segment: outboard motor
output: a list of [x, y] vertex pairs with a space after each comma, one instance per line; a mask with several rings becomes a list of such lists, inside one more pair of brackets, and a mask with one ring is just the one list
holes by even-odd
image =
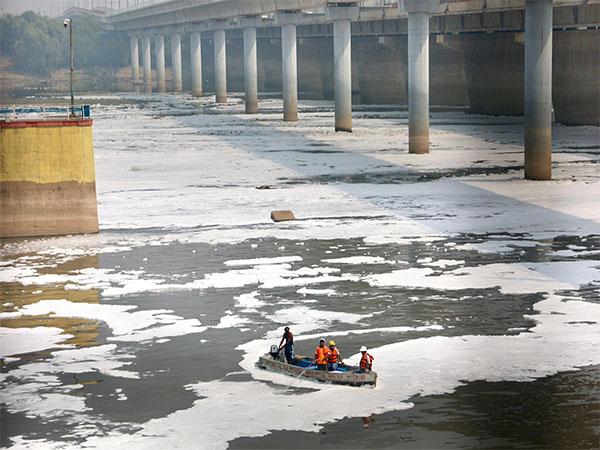
[[279, 360], [279, 347], [276, 345], [271, 345], [270, 350], [270, 354], [274, 360]]

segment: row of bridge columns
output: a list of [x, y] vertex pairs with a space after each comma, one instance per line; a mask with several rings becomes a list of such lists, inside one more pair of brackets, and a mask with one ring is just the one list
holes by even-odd
[[[525, 47], [525, 178], [542, 180], [551, 178], [551, 157], [552, 145], [551, 133], [552, 27], [552, 0], [526, 0]], [[409, 153], [429, 154], [429, 20], [431, 12], [438, 11], [440, 0], [400, 0], [408, 16], [408, 90], [409, 112]], [[335, 130], [352, 132], [351, 33], [351, 22], [358, 20], [359, 6], [331, 6], [326, 8], [326, 17], [333, 23], [334, 65]], [[297, 51], [296, 26], [303, 22], [303, 13], [290, 11], [275, 14], [275, 22], [281, 26], [283, 89], [283, 117], [286, 122], [298, 120], [297, 103]], [[250, 114], [258, 112], [256, 27], [261, 26], [262, 19], [258, 17], [241, 17], [238, 22], [243, 31], [245, 95], [245, 111]], [[222, 21], [211, 24], [214, 41], [215, 87], [216, 103], [227, 103], [226, 67], [226, 43], [225, 30], [231, 24]], [[192, 90], [194, 95], [202, 95], [201, 33], [193, 31], [190, 35], [192, 76]], [[181, 33], [173, 33], [171, 37], [172, 53], [173, 87], [175, 92], [182, 92]], [[164, 37], [159, 33], [155, 37], [158, 92], [165, 92]], [[143, 78], [146, 91], [152, 91], [150, 35], [142, 35]], [[134, 36], [131, 41], [132, 76], [135, 82], [139, 80], [139, 61], [138, 38]]]
[[[171, 35], [171, 47], [173, 79], [173, 88], [175, 92], [182, 92], [182, 75], [181, 52], [181, 35], [177, 33]], [[166, 92], [165, 61], [164, 34], [158, 34], [154, 36], [155, 48], [157, 87], [158, 92]], [[151, 69], [151, 37], [148, 35], [143, 35], [142, 41], [143, 82], [147, 92], [152, 92]], [[132, 76], [134, 82], [139, 82], [140, 77], [138, 36], [132, 36], [130, 39], [131, 48]], [[201, 67], [200, 58], [201, 56], [199, 46], [200, 40], [199, 33], [192, 33], [192, 45], [193, 43], [195, 34], [198, 45], [197, 47], [192, 46], [192, 61], [197, 63], [196, 67], [200, 70], [199, 77], [200, 87], [201, 85]], [[196, 95], [202, 95], [201, 86], [200, 90], [195, 92]], [[198, 52], [197, 57], [194, 53], [195, 49]], [[192, 67], [194, 72], [194, 63]]]

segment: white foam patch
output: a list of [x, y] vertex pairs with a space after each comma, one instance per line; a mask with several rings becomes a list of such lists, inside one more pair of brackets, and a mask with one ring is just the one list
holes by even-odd
[[104, 322], [114, 333], [107, 340], [122, 341], [143, 341], [186, 334], [202, 332], [206, 330], [197, 319], [186, 319], [170, 314], [170, 310], [131, 311], [138, 307], [131, 305], [92, 304], [63, 300], [45, 300], [25, 306], [16, 312], [0, 313], [0, 319], [8, 319], [26, 316], [33, 316], [50, 314], [55, 317], [80, 318]]
[[[357, 329], [333, 332], [329, 331], [325, 334], [328, 336], [334, 336], [338, 337], [340, 336], [369, 334], [376, 333], [401, 333], [443, 330], [443, 326], [436, 324], [426, 325], [416, 327], [402, 326], [377, 328]], [[319, 334], [305, 334], [294, 336], [295, 341], [302, 341], [314, 339], [320, 339], [323, 335], [323, 333]]]
[[579, 251], [569, 250], [558, 250], [552, 252], [552, 255], [558, 257], [572, 257], [591, 256], [600, 257], [600, 250]]
[[57, 344], [73, 337], [74, 336], [64, 333], [63, 329], [48, 327], [20, 328], [12, 328], [0, 327], [0, 357], [4, 357], [36, 352], [52, 348], [69, 348], [73, 345]]
[[321, 261], [327, 263], [344, 264], [354, 265], [373, 264], [386, 264], [390, 263], [382, 257], [360, 256], [351, 257], [328, 259], [324, 259]]
[[[338, 276], [332, 275], [341, 272], [336, 268], [313, 268], [303, 267], [297, 270], [292, 270], [291, 265], [286, 263], [268, 264], [272, 259], [264, 258], [260, 264], [254, 264], [250, 267], [206, 274], [204, 278], [185, 283], [168, 283], [162, 278], [147, 274], [142, 270], [133, 270], [118, 272], [111, 269], [97, 269], [93, 268], [83, 269], [71, 274], [39, 274], [35, 269], [19, 270], [14, 271], [15, 278], [10, 281], [17, 281], [25, 285], [63, 285], [66, 290], [77, 290], [100, 289], [103, 297], [116, 297], [145, 292], [166, 292], [187, 291], [217, 288], [226, 288], [243, 287], [249, 285], [256, 285], [266, 289], [289, 286], [299, 286], [344, 280], [356, 280], [355, 276], [348, 274]], [[283, 259], [297, 259], [295, 257]]]
[[399, 235], [377, 234], [371, 233], [364, 238], [363, 241], [368, 244], [373, 244], [380, 245], [387, 244], [410, 245], [414, 243], [431, 243], [447, 239], [447, 235], [441, 235], [429, 232], [426, 236], [413, 236]]
[[440, 259], [438, 260], [432, 261], [424, 263], [424, 265], [434, 267], [444, 268], [450, 266], [464, 265], [466, 261], [462, 260], [456, 260]]
[[[264, 317], [276, 323], [293, 326], [293, 332], [300, 334], [316, 329], [327, 328], [335, 323], [344, 323], [355, 324], [364, 319], [372, 317], [374, 313], [364, 314], [360, 314], [322, 310], [314, 309], [304, 306], [295, 306], [278, 310], [273, 314]], [[279, 337], [283, 330], [276, 330], [267, 334], [272, 338]]]
[[278, 264], [285, 263], [298, 262], [303, 260], [303, 258], [299, 256], [288, 256], [284, 257], [264, 258], [247, 259], [241, 260], [229, 260], [224, 262], [224, 265], [229, 266], [252, 266], [264, 264]]
[[333, 289], [312, 289], [304, 287], [300, 288], [296, 292], [305, 296], [307, 295], [328, 296], [333, 296], [338, 295], [337, 291]]
[[240, 327], [250, 322], [250, 320], [246, 318], [241, 317], [237, 315], [226, 315], [220, 318], [220, 322], [214, 327], [218, 329]]
[[540, 292], [546, 292], [550, 290], [571, 289], [579, 286], [579, 280], [597, 280], [600, 276], [600, 272], [595, 268], [599, 263], [586, 261], [575, 262], [526, 263], [516, 264], [494, 264], [456, 269], [436, 276], [431, 268], [413, 268], [368, 276], [364, 279], [374, 286], [402, 286], [423, 289], [427, 288], [441, 290], [482, 289], [498, 287], [503, 294], [520, 294]]
[[246, 294], [242, 294], [238, 296], [234, 296], [234, 300], [236, 301], [235, 306], [236, 308], [240, 308], [242, 312], [256, 312], [258, 308], [260, 308], [266, 305], [266, 302], [258, 299], [259, 295], [260, 295], [259, 291], [255, 291]]
[[[132, 355], [118, 352], [115, 344], [56, 351], [49, 359], [22, 365], [0, 376], [3, 388], [0, 392], [0, 400], [11, 413], [24, 413], [31, 417], [38, 417], [46, 421], [60, 420], [70, 424], [77, 424], [87, 421], [88, 417], [84, 413], [90, 409], [85, 404], [85, 397], [72, 394], [74, 390], [81, 389], [81, 385], [66, 385], [60, 380], [67, 374], [94, 373], [134, 379], [141, 377], [135, 372], [122, 369], [131, 363], [122, 359], [133, 359]], [[93, 423], [104, 422], [101, 418], [93, 417]]]

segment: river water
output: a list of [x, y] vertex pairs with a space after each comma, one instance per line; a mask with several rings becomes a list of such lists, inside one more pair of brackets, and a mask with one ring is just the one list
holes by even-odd
[[[600, 224], [597, 127], [554, 127], [554, 181], [538, 183], [522, 181], [522, 119], [470, 116], [456, 109], [440, 109], [432, 114], [432, 154], [424, 156], [407, 155], [406, 109], [358, 108], [352, 134], [332, 132], [333, 109], [329, 102], [303, 102], [298, 124], [282, 123], [279, 100], [262, 100], [260, 115], [245, 116], [238, 96], [225, 106], [187, 96], [123, 94], [106, 101], [93, 96], [94, 140], [101, 233], [97, 235], [5, 240], [1, 242], [2, 446], [20, 448], [340, 448], [597, 448], [599, 442]], [[345, 361], [357, 363], [361, 344], [374, 355], [378, 381], [376, 389], [324, 385], [263, 371], [253, 363], [279, 340], [285, 325], [294, 331], [297, 354], [312, 354], [319, 338], [335, 339]], [[298, 221], [274, 224], [268, 217], [275, 209], [292, 209]]]

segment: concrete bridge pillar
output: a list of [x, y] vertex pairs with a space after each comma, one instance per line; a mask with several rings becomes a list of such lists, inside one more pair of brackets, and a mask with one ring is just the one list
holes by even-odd
[[227, 90], [226, 67], [226, 45], [225, 30], [221, 29], [213, 31], [214, 43], [214, 53], [215, 75], [215, 83], [216, 103], [227, 103]]
[[276, 14], [275, 19], [277, 23], [281, 25], [282, 49], [282, 76], [284, 121], [297, 121], [298, 117], [297, 104], [297, 45], [296, 26], [303, 21], [303, 13], [282, 12]]
[[139, 69], [139, 51], [138, 36], [130, 36], [131, 59], [132, 75], [132, 80], [134, 83], [138, 83], [140, 74]]
[[182, 74], [181, 51], [181, 36], [179, 33], [171, 34], [171, 41], [173, 82], [173, 88], [175, 92], [180, 93], [182, 92]]
[[335, 109], [335, 131], [352, 131], [352, 93], [351, 48], [351, 21], [358, 19], [359, 14], [359, 10], [358, 6], [334, 6], [326, 8], [326, 16], [328, 20], [333, 21], [334, 61], [334, 87]]
[[248, 114], [253, 114], [258, 112], [258, 98], [257, 75], [257, 54], [256, 31], [256, 27], [261, 25], [262, 21], [261, 17], [240, 17], [238, 23], [243, 29], [243, 43], [244, 65], [245, 106], [245, 112]]
[[151, 67], [151, 53], [150, 36], [146, 35], [142, 37], [143, 66], [144, 78], [144, 84], [145, 92], [150, 93], [152, 92]]
[[155, 44], [156, 66], [157, 82], [158, 92], [162, 93], [166, 92], [165, 71], [164, 39], [164, 37], [161, 33], [155, 36]]
[[525, 178], [535, 180], [551, 180], [552, 133], [551, 129], [552, 85], [552, 0], [526, 0], [525, 35], [525, 131], [524, 135], [525, 147]]
[[194, 96], [200, 96], [203, 94], [202, 79], [201, 44], [201, 36], [199, 32], [192, 32], [190, 35], [191, 59], [192, 83], [192, 92]]
[[399, 6], [408, 12], [408, 88], [409, 110], [409, 153], [424, 154], [429, 152], [429, 13], [439, 9], [439, 0], [400, 0]]

